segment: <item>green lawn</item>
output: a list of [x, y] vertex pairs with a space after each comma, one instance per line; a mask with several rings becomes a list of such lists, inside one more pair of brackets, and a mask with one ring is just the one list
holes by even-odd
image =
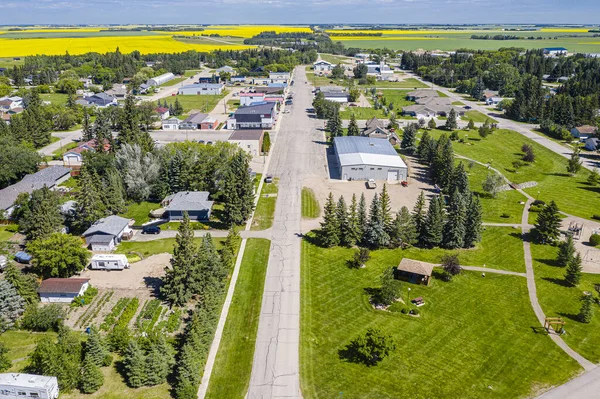
[[[590, 172], [583, 168], [577, 175], [571, 176], [566, 173], [566, 167], [568, 160], [516, 132], [508, 130], [497, 130], [483, 140], [475, 131], [467, 132], [459, 131], [460, 138], [466, 138], [465, 143], [453, 142], [453, 148], [456, 153], [485, 163], [489, 162], [510, 180], [516, 183], [535, 181], [539, 184], [536, 187], [525, 189], [527, 193], [546, 202], [555, 200], [561, 210], [568, 213], [585, 218], [590, 218], [597, 208], [600, 200], [600, 186], [592, 187], [587, 184], [587, 178]], [[515, 171], [513, 162], [522, 159], [521, 146], [525, 143], [532, 145], [536, 159], [533, 164], [524, 166]], [[442, 132], [449, 134], [440, 130], [433, 130], [429, 133], [437, 138]]]
[[206, 397], [214, 399], [243, 399], [247, 391], [250, 379], [263, 291], [270, 248], [270, 241], [265, 239], [248, 239], [233, 298], [223, 333]]
[[429, 87], [429, 86], [415, 78], [408, 78], [398, 82], [386, 81], [378, 81], [374, 84], [378, 88], [395, 88], [414, 89], [425, 88]]
[[40, 94], [42, 101], [48, 101], [55, 105], [65, 105], [67, 101], [68, 97], [68, 95], [64, 93], [50, 93], [46, 94]]
[[[395, 397], [418, 398], [509, 398], [533, 396], [540, 390], [566, 381], [580, 371], [578, 364], [570, 358], [544, 334], [538, 334], [531, 328], [539, 326], [529, 302], [525, 278], [487, 273], [485, 279], [478, 273], [465, 272], [448, 283], [435, 278], [429, 287], [411, 285], [410, 297], [422, 296], [425, 301], [418, 318], [400, 314], [374, 310], [368, 302], [368, 290], [379, 286], [379, 276], [385, 268], [397, 265], [404, 254], [402, 250], [383, 250], [372, 253], [373, 258], [364, 269], [350, 269], [345, 265], [355, 251], [346, 248], [323, 249], [304, 241], [302, 245], [301, 274], [302, 278], [301, 329], [301, 386], [304, 398], [338, 398], [343, 391], [343, 398], [388, 398]], [[396, 349], [376, 367], [368, 367], [341, 360], [338, 351], [369, 327], [376, 327], [394, 337]], [[402, 297], [406, 296], [408, 284], [402, 283]]]
[[319, 217], [320, 213], [320, 208], [319, 203], [317, 199], [313, 190], [304, 186], [301, 193], [302, 207], [301, 206], [302, 217], [312, 219]]
[[254, 215], [251, 230], [264, 230], [269, 228], [272, 226], [273, 222], [278, 190], [278, 185], [279, 179], [274, 177], [273, 183], [263, 183], [263, 185]]
[[0, 335], [0, 341], [7, 347], [8, 351], [7, 358], [13, 362], [11, 368], [8, 369], [9, 372], [22, 372], [29, 362], [28, 357], [35, 348], [38, 341], [42, 339], [46, 335], [56, 335], [54, 332], [42, 333], [18, 330], [9, 330]]
[[478, 122], [483, 123], [487, 120], [489, 119], [490, 123], [498, 123], [498, 121], [476, 110], [470, 110], [465, 112], [465, 114], [463, 118], [464, 120], [468, 120], [470, 119], [477, 123]]
[[187, 77], [183, 76], [185, 77], [177, 77], [159, 86], [160, 87], [165, 87], [174, 86], [178, 84], [187, 79]]
[[352, 59], [348, 57], [338, 56], [330, 54], [322, 54], [324, 53], [320, 54], [320, 58], [330, 63], [334, 64], [345, 63], [352, 64], [353, 60]]
[[10, 239], [15, 233], [15, 230], [19, 227], [16, 225], [0, 225], [0, 241], [6, 241]]
[[340, 118], [344, 120], [349, 120], [354, 113], [356, 120], [367, 120], [376, 117], [381, 119], [388, 118], [384, 114], [382, 109], [377, 110], [373, 108], [369, 107], [345, 107], [345, 109], [340, 112]]
[[174, 104], [176, 99], [178, 99], [183, 108], [185, 113], [187, 113], [193, 110], [208, 113], [212, 111], [219, 102], [221, 100], [228, 94], [227, 90], [225, 90], [219, 95], [181, 95], [166, 97], [162, 102], [167, 102], [167, 104]]
[[452, 102], [452, 105], [459, 106], [464, 106], [465, 104], [463, 102], [459, 101], [456, 101]]
[[158, 209], [161, 207], [160, 203], [144, 201], [139, 203], [132, 203], [127, 206], [127, 211], [119, 215], [127, 218], [135, 220], [135, 224], [138, 225], [144, 224], [150, 220], [150, 211]]
[[[141, 254], [144, 258], [145, 257], [162, 253], [173, 253], [173, 249], [175, 244], [175, 238], [167, 238], [150, 241], [140, 242], [125, 241], [121, 242], [114, 253], [130, 255], [134, 260], [137, 253]], [[213, 238], [213, 239], [218, 250], [223, 244], [226, 238], [217, 238]], [[202, 241], [202, 237], [197, 237], [193, 240], [198, 244]]]
[[201, 70], [186, 70], [184, 74], [185, 77], [188, 78], [197, 74], [201, 72]]
[[[581, 323], [577, 318], [581, 304], [580, 299], [584, 290], [590, 292], [598, 297], [593, 285], [600, 284], [600, 275], [592, 274], [583, 274], [580, 285], [576, 287], [571, 287], [566, 284], [564, 278], [565, 268], [557, 266], [555, 262], [557, 251], [557, 247], [546, 245], [532, 245], [532, 255], [534, 262], [534, 270], [536, 281], [538, 299], [547, 317], [562, 317], [565, 322], [566, 335], [562, 336], [569, 346], [592, 362], [596, 363], [600, 362], [600, 318], [600, 311], [597, 305], [593, 306], [594, 315], [590, 324]], [[585, 252], [580, 255], [585, 256]]]
[[53, 157], [58, 158], [56, 159], [61, 159], [64, 153], [68, 151], [77, 147], [78, 147], [79, 143], [75, 142], [71, 142], [66, 144], [54, 151], [53, 152]]
[[307, 81], [315, 87], [324, 86], [346, 86], [347, 82], [343, 79], [333, 79], [329, 77], [325, 76], [319, 76], [314, 74], [314, 72], [308, 72], [309, 68], [308, 66], [306, 71]]

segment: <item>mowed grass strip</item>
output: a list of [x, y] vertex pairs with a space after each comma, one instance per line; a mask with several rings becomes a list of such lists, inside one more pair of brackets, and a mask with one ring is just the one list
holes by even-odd
[[[422, 296], [425, 303], [418, 318], [400, 314], [374, 310], [369, 303], [368, 290], [379, 287], [379, 277], [385, 268], [396, 266], [404, 255], [401, 250], [376, 251], [364, 269], [349, 269], [345, 263], [353, 256], [354, 250], [342, 248], [324, 249], [304, 241], [302, 245], [301, 273], [302, 277], [301, 332], [301, 385], [304, 398], [337, 398], [342, 391], [345, 398], [511, 398], [535, 395], [539, 390], [563, 383], [580, 371], [578, 364], [569, 357], [544, 334], [537, 334], [531, 327], [539, 327], [529, 302], [525, 278], [487, 273], [485, 279], [480, 273], [465, 272], [448, 283], [435, 278], [429, 287], [402, 283], [402, 297], [406, 300], [407, 288], [411, 287], [410, 298]], [[341, 359], [338, 352], [369, 327], [376, 327], [393, 337], [397, 348], [377, 366], [372, 367], [351, 363]], [[561, 367], [547, 367], [550, 363]], [[410, 258], [419, 258], [411, 253]]]
[[488, 119], [490, 123], [498, 123], [498, 121], [476, 110], [469, 110], [471, 111], [466, 111], [464, 117], [461, 118], [464, 120], [473, 120], [473, 122], [479, 123], [483, 123], [487, 121]]
[[248, 239], [234, 294], [210, 381], [206, 397], [212, 399], [243, 399], [248, 389], [251, 373], [263, 293], [270, 248], [270, 240], [264, 239]]
[[319, 203], [317, 199], [313, 190], [304, 186], [301, 193], [302, 207], [302, 217], [304, 218], [313, 219], [319, 217], [320, 213], [320, 208]]
[[[550, 245], [535, 245], [531, 246], [534, 265], [534, 272], [536, 280], [537, 295], [541, 305], [547, 317], [562, 317], [566, 323], [564, 327], [567, 333], [562, 337], [570, 347], [592, 362], [596, 363], [600, 362], [600, 309], [596, 304], [592, 306], [593, 317], [589, 324], [583, 323], [578, 318], [581, 306], [581, 298], [585, 290], [597, 297], [595, 285], [600, 283], [600, 275], [583, 273], [580, 284], [576, 287], [572, 287], [567, 284], [564, 278], [565, 268], [558, 266], [555, 261], [558, 248]], [[584, 258], [585, 252], [580, 254]]]
[[[145, 257], [163, 253], [168, 253], [172, 254], [176, 239], [177, 238], [165, 238], [151, 241], [125, 241], [121, 242], [115, 251], [115, 253], [129, 255], [140, 254]], [[219, 238], [213, 237], [213, 240], [217, 249], [220, 249], [223, 245], [225, 238]], [[194, 241], [196, 245], [200, 244], [202, 237], [195, 237]]]
[[254, 214], [251, 230], [264, 230], [272, 227], [277, 199], [279, 178], [274, 178], [272, 183], [264, 183], [260, 195]]
[[188, 113], [193, 110], [205, 113], [210, 113], [227, 94], [227, 90], [224, 90], [220, 95], [183, 95], [171, 96], [163, 99], [163, 103], [166, 101], [168, 105], [174, 104], [177, 99], [183, 108], [185, 113]]

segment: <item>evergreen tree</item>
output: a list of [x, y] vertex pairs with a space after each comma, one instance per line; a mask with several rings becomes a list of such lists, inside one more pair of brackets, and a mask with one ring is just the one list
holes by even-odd
[[224, 203], [224, 221], [230, 225], [239, 225], [248, 220], [254, 208], [254, 185], [249, 170], [249, 162], [248, 157], [243, 151], [239, 150], [234, 155], [232, 159], [226, 176], [223, 180], [224, 187], [223, 191]]
[[437, 127], [437, 125], [435, 119], [433, 117], [428, 121], [427, 125], [429, 129], [436, 129]]
[[600, 175], [595, 167], [590, 173], [587, 180], [588, 183], [593, 186], [597, 185], [600, 181]]
[[471, 119], [470, 118], [467, 126], [468, 130], [473, 130], [475, 128], [474, 121]]
[[394, 273], [392, 267], [387, 267], [382, 273], [380, 277], [381, 285], [378, 296], [378, 302], [384, 305], [390, 305], [399, 297], [400, 293], [400, 285], [398, 281], [394, 278]]
[[161, 287], [161, 292], [170, 303], [175, 306], [181, 306], [185, 305], [192, 295], [189, 285], [189, 281], [191, 272], [196, 269], [196, 247], [194, 243], [194, 233], [191, 227], [188, 214], [184, 211], [183, 220], [179, 226], [176, 241], [170, 262], [172, 267], [165, 269], [164, 283]]
[[266, 154], [268, 154], [270, 150], [271, 146], [271, 142], [269, 132], [264, 132], [262, 147], [261, 151]]
[[560, 234], [560, 230], [561, 220], [558, 208], [555, 202], [551, 201], [548, 205], [543, 208], [538, 214], [534, 228], [536, 234], [540, 241], [544, 243], [556, 241]]
[[465, 234], [466, 212], [467, 210], [465, 200], [462, 194], [456, 189], [451, 195], [447, 222], [445, 226], [443, 237], [443, 244], [445, 248], [451, 249], [462, 248], [464, 245]]
[[479, 77], [471, 92], [471, 96], [478, 101], [482, 99], [484, 93], [485, 87], [485, 85], [482, 78], [480, 77]]
[[350, 136], [359, 136], [360, 134], [360, 130], [357, 123], [354, 113], [352, 113], [351, 116], [348, 128], [347, 135]]
[[381, 216], [384, 226], [386, 232], [390, 235], [393, 229], [393, 225], [394, 223], [393, 218], [391, 212], [391, 202], [389, 194], [387, 189], [387, 185], [384, 183], [382, 191], [379, 200], [381, 207]]
[[176, 97], [174, 105], [174, 111], [176, 116], [179, 115], [183, 114], [184, 110], [183, 107], [179, 101], [180, 100]]
[[431, 143], [430, 143], [432, 139], [427, 131], [425, 131], [422, 135], [417, 150], [417, 154], [419, 158], [423, 161], [428, 162], [429, 156], [429, 151]]
[[138, 141], [141, 131], [139, 117], [139, 113], [135, 105], [135, 101], [134, 96], [127, 96], [125, 100], [124, 107], [120, 110], [117, 123], [119, 132], [118, 137], [120, 145], [127, 143], [133, 146], [135, 144], [140, 144]]
[[460, 162], [457, 167], [454, 168], [452, 175], [450, 188], [451, 192], [458, 190], [459, 193], [465, 195], [469, 193], [470, 189], [468, 176], [464, 167], [464, 163]]
[[567, 265], [565, 273], [565, 279], [570, 286], [575, 286], [579, 285], [581, 279], [582, 269], [582, 260], [580, 254], [576, 252], [575, 256], [570, 259]]
[[437, 195], [430, 200], [429, 206], [426, 217], [422, 236], [420, 241], [429, 247], [436, 247], [441, 245], [443, 237], [444, 223], [444, 209], [443, 198], [441, 195]]
[[336, 210], [336, 218], [338, 222], [339, 226], [339, 235], [340, 245], [344, 246], [348, 246], [352, 245], [351, 238], [350, 219], [349, 221], [348, 207], [342, 194], [338, 200]]
[[456, 112], [453, 107], [449, 113], [447, 119], [445, 123], [445, 129], [450, 131], [455, 130], [456, 130], [458, 126], [457, 121], [457, 116]]
[[125, 201], [125, 191], [121, 177], [118, 172], [113, 166], [107, 170], [103, 184], [104, 194], [104, 199], [107, 210], [114, 214], [121, 213], [126, 210]]
[[415, 228], [419, 239], [424, 236], [424, 231], [426, 216], [426, 211], [425, 207], [426, 205], [426, 201], [424, 191], [421, 191], [418, 197], [414, 207], [412, 216], [414, 221]]
[[454, 155], [451, 141], [443, 134], [437, 142], [436, 150], [433, 155], [432, 164], [432, 176], [435, 183], [439, 185], [445, 190], [449, 187], [453, 172], [454, 164]]
[[347, 233], [348, 237], [348, 245], [354, 245], [360, 241], [361, 237], [360, 233], [361, 229], [359, 225], [358, 206], [356, 195], [357, 194], [353, 194], [351, 202], [349, 209], [348, 218], [348, 229]]
[[579, 315], [579, 320], [583, 323], [590, 323], [592, 319], [593, 311], [592, 307], [594, 302], [593, 298], [591, 294], [592, 293], [584, 292], [581, 298], [582, 303]]
[[343, 135], [343, 130], [342, 121], [340, 117], [338, 109], [334, 109], [327, 122], [326, 129], [329, 133], [331, 138], [338, 137]]
[[371, 203], [369, 215], [369, 220], [365, 232], [365, 243], [372, 248], [381, 248], [389, 245], [390, 239], [386, 229], [381, 203], [378, 195], [375, 194]]
[[412, 153], [416, 150], [416, 137], [418, 125], [414, 123], [410, 123], [404, 128], [403, 133], [401, 144], [400, 143], [401, 148], [406, 150], [407, 152]]
[[361, 195], [359, 202], [357, 214], [358, 234], [358, 238], [359, 236], [358, 242], [364, 242], [364, 238], [366, 227], [368, 222], [367, 207], [366, 200], [363, 192]]
[[94, 365], [99, 366], [105, 366], [105, 359], [107, 358], [108, 352], [101, 336], [97, 328], [92, 325], [89, 332], [88, 339], [85, 345], [85, 359], [91, 361]]
[[83, 108], [82, 128], [83, 138], [85, 141], [89, 141], [93, 139], [93, 130], [89, 114], [86, 107]]
[[169, 359], [167, 358], [168, 354], [162, 353], [160, 349], [156, 344], [152, 344], [146, 356], [146, 364], [145, 377], [146, 375], [145, 385], [153, 386], [165, 382], [170, 371]]
[[468, 201], [466, 216], [465, 221], [465, 225], [464, 248], [468, 248], [472, 247], [481, 240], [482, 228], [482, 207], [478, 197], [470, 195]]
[[40, 238], [45, 238], [54, 232], [60, 231], [63, 226], [63, 218], [60, 212], [58, 195], [45, 186], [43, 188], [33, 191], [19, 221], [20, 229], [24, 231], [29, 240], [34, 240]]
[[340, 241], [340, 227], [337, 215], [337, 208], [334, 199], [333, 194], [330, 192], [325, 205], [324, 209], [323, 222], [321, 222], [321, 242], [324, 247], [333, 247], [339, 245]]
[[147, 359], [135, 340], [131, 340], [125, 352], [123, 362], [126, 379], [129, 386], [133, 388], [137, 388], [145, 385], [146, 381], [146, 366], [145, 366]]
[[95, 392], [103, 385], [104, 381], [104, 377], [98, 365], [94, 363], [94, 361], [87, 357], [84, 359], [81, 378], [80, 385], [80, 390], [86, 394], [90, 394]]
[[16, 267], [13, 262], [8, 262], [8, 263], [3, 272], [5, 280], [12, 285], [20, 297], [24, 299], [29, 304], [35, 304], [39, 301], [39, 297], [37, 291], [39, 284], [37, 278], [34, 274], [24, 274], [18, 269]]
[[580, 158], [580, 149], [576, 148], [572, 153], [567, 165], [567, 170], [571, 175], [575, 175], [576, 174], [580, 171], [582, 164], [582, 162]]
[[11, 367], [12, 363], [12, 361], [8, 358], [7, 354], [9, 350], [2, 341], [1, 343], [0, 341], [0, 372], [3, 372], [7, 370]]
[[560, 242], [556, 261], [560, 266], [565, 267], [569, 264], [569, 262], [574, 256], [576, 252], [573, 239], [571, 235], [568, 235], [566, 241]]
[[403, 206], [399, 212], [396, 215], [394, 222], [394, 227], [391, 236], [391, 240], [394, 246], [404, 248], [412, 246], [417, 242], [418, 234], [415, 223], [415, 221], [407, 207]]
[[76, 224], [82, 232], [91, 226], [95, 222], [108, 214], [106, 208], [102, 200], [101, 190], [103, 189], [99, 178], [94, 170], [89, 171], [85, 166], [81, 168], [80, 177], [78, 181], [78, 185], [79, 189], [76, 195], [77, 203], [76, 218]]

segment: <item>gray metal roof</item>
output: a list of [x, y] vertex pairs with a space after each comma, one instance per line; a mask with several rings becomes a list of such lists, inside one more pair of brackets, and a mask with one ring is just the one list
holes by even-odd
[[261, 102], [259, 103], [255, 103], [251, 105], [245, 106], [240, 107], [236, 110], [235, 115], [264, 114], [271, 114], [276, 103], [272, 102]]
[[116, 236], [123, 230], [127, 227], [129, 223], [129, 219], [114, 215], [113, 215], [103, 218], [97, 221], [89, 228], [83, 233], [84, 238], [85, 237], [96, 234], [105, 234], [109, 235]]
[[59, 179], [70, 173], [71, 169], [61, 166], [51, 166], [35, 173], [27, 175], [19, 182], [10, 186], [0, 190], [0, 209], [7, 209], [11, 207], [19, 194], [25, 192], [30, 193], [45, 186], [49, 187], [53, 187]]
[[184, 191], [173, 194], [167, 197], [163, 200], [163, 204], [167, 204], [165, 207], [166, 211], [194, 211], [209, 210], [212, 208], [213, 202], [208, 200], [209, 194], [208, 192], [191, 191]]
[[260, 139], [263, 135], [263, 130], [236, 130], [229, 138], [229, 140], [260, 140]]
[[180, 88], [180, 90], [187, 89], [204, 89], [202, 88], [209, 89], [215, 89], [224, 88], [223, 84], [217, 83], [193, 83], [195, 84], [186, 85]]
[[334, 137], [334, 145], [339, 158], [340, 166], [359, 165], [372, 165], [403, 168], [407, 167], [394, 148], [387, 139], [383, 139], [357, 136], [348, 136], [344, 137]]
[[199, 124], [203, 122], [208, 116], [207, 114], [199, 113], [195, 113], [190, 115], [182, 122], [185, 123], [190, 123]]

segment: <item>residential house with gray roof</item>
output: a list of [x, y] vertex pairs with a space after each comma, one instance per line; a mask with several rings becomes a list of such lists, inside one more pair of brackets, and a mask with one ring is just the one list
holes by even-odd
[[182, 220], [184, 212], [186, 212], [191, 220], [205, 221], [209, 220], [213, 204], [213, 202], [208, 199], [210, 193], [202, 191], [183, 191], [167, 196], [162, 202], [169, 220], [172, 221]]
[[130, 239], [133, 234], [133, 230], [130, 228], [131, 220], [115, 215], [111, 215], [97, 221], [81, 235], [85, 238], [87, 246], [93, 251], [110, 252], [123, 240]]

